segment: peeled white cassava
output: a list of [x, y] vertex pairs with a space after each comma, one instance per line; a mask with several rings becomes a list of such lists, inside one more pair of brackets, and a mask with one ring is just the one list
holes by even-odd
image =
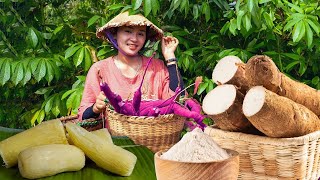
[[68, 144], [64, 128], [62, 122], [59, 120], [49, 120], [42, 123], [8, 138], [0, 142], [0, 154], [7, 168], [14, 166], [18, 163], [18, 156], [20, 152], [26, 149], [34, 146], [50, 144]]
[[54, 175], [62, 172], [73, 171], [77, 171], [81, 169], [85, 166], [85, 157], [84, 152], [75, 146], [71, 145], [61, 144], [51, 144], [45, 145], [36, 146], [26, 149], [19, 154], [18, 159], [18, 165], [20, 173], [24, 178], [33, 179], [45, 177]]
[[100, 167], [113, 173], [123, 176], [130, 176], [135, 166], [137, 159], [137, 157], [131, 152], [113, 144], [100, 137], [73, 123], [69, 122], [66, 126], [67, 131], [73, 143], [82, 150], [84, 151], [85, 155], [93, 161]]

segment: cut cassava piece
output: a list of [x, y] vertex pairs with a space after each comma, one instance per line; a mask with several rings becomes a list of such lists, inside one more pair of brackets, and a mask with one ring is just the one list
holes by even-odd
[[266, 135], [270, 137], [285, 138], [295, 137], [305, 135], [315, 131], [320, 130], [320, 121], [316, 114], [304, 106], [291, 100], [291, 99], [281, 96], [273, 92], [268, 90], [262, 86], [255, 86], [250, 89], [246, 95], [243, 102], [243, 113], [248, 119], [255, 127]]
[[219, 60], [219, 61], [216, 65], [212, 73], [212, 78], [215, 83], [219, 85], [224, 84], [231, 84], [236, 85], [243, 94], [249, 89], [249, 86], [248, 81], [245, 76], [245, 69], [246, 65], [244, 62], [243, 63], [239, 57], [230, 55], [231, 56], [226, 56], [223, 58]]
[[73, 171], [77, 171], [81, 169], [85, 166], [85, 157], [84, 152], [75, 146], [71, 145], [61, 144], [51, 144], [47, 145], [43, 145], [31, 147], [24, 150], [19, 154], [18, 159], [18, 165], [20, 174], [25, 178], [32, 179], [40, 178], [54, 175], [63, 172]]
[[136, 164], [137, 158], [134, 154], [120, 147], [110, 143], [96, 135], [77, 125], [73, 123], [69, 122], [66, 125], [67, 131], [73, 143], [83, 151], [84, 151], [85, 155], [89, 157], [93, 161], [100, 167], [113, 173], [123, 176], [130, 176]]
[[267, 56], [263, 55], [257, 55], [250, 58], [247, 63], [246, 68], [246, 75], [251, 85], [256, 86], [263, 86], [269, 90], [274, 92], [282, 96], [284, 96], [296, 102], [305, 106], [315, 113], [319, 118], [320, 114], [320, 91], [317, 90], [305, 84], [296, 81], [289, 78], [285, 74], [281, 73], [271, 58]]
[[18, 163], [18, 154], [23, 150], [27, 148], [39, 145], [54, 144], [68, 144], [66, 136], [64, 127], [60, 120], [49, 120], [42, 123], [8, 138], [0, 142], [0, 154], [7, 168], [14, 166]]
[[207, 94], [203, 99], [202, 108], [205, 114], [207, 114], [210, 118], [214, 120], [215, 124], [221, 129], [231, 131], [247, 131], [252, 128], [252, 124], [247, 120], [242, 111], [242, 104], [244, 96], [239, 90], [237, 90], [236, 86], [229, 84], [225, 84], [216, 87]]
[[[113, 142], [112, 138], [107, 128], [104, 128], [100, 129], [92, 131], [90, 132], [98, 136], [105, 141], [110, 143], [114, 143]], [[75, 145], [74, 144], [71, 139], [69, 135], [67, 133], [67, 137], [69, 144]]]
[[98, 136], [105, 141], [109, 143], [113, 143], [112, 137], [111, 136], [107, 128], [101, 128], [103, 129], [94, 130], [96, 131], [92, 131], [90, 132]]

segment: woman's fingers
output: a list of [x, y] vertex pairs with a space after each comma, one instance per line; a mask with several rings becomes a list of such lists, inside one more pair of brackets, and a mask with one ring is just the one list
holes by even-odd
[[105, 110], [106, 106], [106, 105], [105, 101], [106, 97], [103, 92], [100, 92], [96, 99], [96, 101], [93, 107], [94, 112], [96, 113], [100, 113]]

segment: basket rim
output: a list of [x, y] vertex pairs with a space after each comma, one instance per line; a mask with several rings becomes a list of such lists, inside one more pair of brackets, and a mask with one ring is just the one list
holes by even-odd
[[216, 136], [218, 137], [232, 139], [236, 141], [243, 141], [251, 143], [256, 143], [270, 145], [277, 145], [281, 146], [286, 145], [292, 145], [296, 146], [299, 144], [305, 144], [310, 142], [311, 141], [318, 140], [320, 136], [320, 130], [302, 136], [289, 138], [274, 138], [265, 136], [261, 136], [239, 132], [233, 132], [222, 130], [212, 126], [207, 126], [204, 131], [207, 134], [211, 136]]
[[144, 123], [154, 124], [158, 124], [167, 123], [168, 121], [172, 121], [172, 119], [179, 120], [184, 120], [187, 118], [174, 114], [170, 114], [160, 115], [156, 117], [150, 116], [133, 116], [121, 114], [113, 110], [109, 110], [111, 109], [107, 110], [107, 113], [112, 113], [113, 115], [122, 117], [124, 118], [117, 118], [116, 117], [117, 121], [127, 122], [137, 124], [142, 124], [140, 123], [146, 124]]

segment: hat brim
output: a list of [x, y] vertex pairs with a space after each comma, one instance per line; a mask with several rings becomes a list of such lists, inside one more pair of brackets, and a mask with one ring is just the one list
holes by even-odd
[[163, 36], [163, 31], [142, 15], [141, 14], [129, 15], [128, 11], [121, 13], [112, 19], [106, 24], [97, 30], [96, 35], [99, 39], [108, 40], [107, 36], [106, 35], [106, 31], [110, 31], [115, 28], [123, 26], [145, 26], [150, 27], [147, 39], [148, 39], [152, 41], [160, 40]]

